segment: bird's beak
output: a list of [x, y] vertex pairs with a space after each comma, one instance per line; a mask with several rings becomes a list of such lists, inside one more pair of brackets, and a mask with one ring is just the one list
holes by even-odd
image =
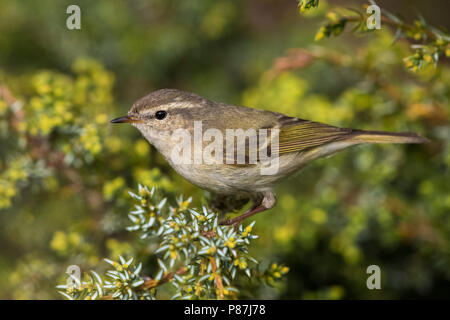
[[139, 119], [129, 116], [121, 116], [123, 117], [116, 118], [112, 120], [111, 119], [111, 123], [141, 123], [143, 122]]

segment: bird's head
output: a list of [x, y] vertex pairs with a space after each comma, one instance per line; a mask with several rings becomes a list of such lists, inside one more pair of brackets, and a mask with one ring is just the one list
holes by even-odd
[[140, 130], [150, 143], [155, 144], [158, 139], [165, 139], [175, 130], [181, 128], [191, 130], [194, 125], [194, 120], [201, 118], [206, 108], [208, 107], [209, 101], [195, 94], [173, 89], [162, 89], [153, 92], [135, 102], [127, 115], [111, 120], [112, 123], [130, 123]]

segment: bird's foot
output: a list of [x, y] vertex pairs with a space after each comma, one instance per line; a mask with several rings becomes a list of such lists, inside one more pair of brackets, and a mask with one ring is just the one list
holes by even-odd
[[247, 211], [247, 212], [239, 216], [232, 219], [226, 220], [223, 221], [219, 223], [221, 225], [232, 226], [236, 227], [245, 219], [251, 216], [266, 210], [269, 209], [262, 205], [261, 205]]
[[229, 220], [225, 220], [219, 223], [221, 225], [234, 226], [235, 228], [245, 219], [256, 214], [272, 208], [275, 204], [276, 200], [275, 196], [273, 192], [270, 191], [263, 194], [262, 200], [258, 201], [257, 203], [258, 205], [253, 206], [253, 207], [243, 214], [239, 216]]

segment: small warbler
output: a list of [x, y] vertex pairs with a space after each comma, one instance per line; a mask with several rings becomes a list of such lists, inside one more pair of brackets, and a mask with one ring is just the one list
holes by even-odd
[[[148, 141], [158, 149], [174, 169], [187, 180], [200, 187], [220, 195], [237, 195], [247, 197], [252, 200], [253, 205], [247, 212], [233, 219], [220, 221], [224, 225], [234, 225], [255, 214], [271, 208], [275, 205], [276, 200], [273, 190], [275, 184], [318, 157], [328, 156], [348, 147], [364, 143], [423, 143], [429, 141], [413, 133], [398, 133], [341, 128], [326, 124], [287, 116], [280, 113], [211, 101], [195, 94], [173, 89], [162, 89], [151, 93], [137, 101], [129, 111], [128, 115], [111, 120], [112, 123], [130, 123], [138, 129]], [[194, 152], [188, 148], [194, 144]]]

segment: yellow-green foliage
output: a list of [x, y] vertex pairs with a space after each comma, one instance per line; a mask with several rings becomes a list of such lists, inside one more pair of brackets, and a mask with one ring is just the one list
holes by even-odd
[[[255, 266], [258, 262], [248, 254], [248, 248], [251, 241], [258, 238], [252, 233], [254, 222], [244, 227], [224, 226], [218, 225], [218, 217], [215, 212], [211, 212], [205, 207], [201, 210], [190, 209], [191, 198], [185, 200], [179, 196], [176, 207], [167, 207], [167, 199], [157, 200], [154, 191], [140, 185], [137, 193], [129, 192], [134, 201], [133, 209], [128, 216], [133, 224], [126, 229], [139, 233], [140, 239], [145, 239], [155, 249], [147, 253], [153, 258], [157, 258], [159, 268], [151, 277], [142, 274], [142, 263], [137, 263], [134, 257], [126, 260], [119, 254], [119, 261], [105, 259], [114, 269], [108, 271], [101, 277], [93, 270], [86, 277], [88, 281], [82, 281], [81, 276], [73, 283], [59, 285], [60, 293], [68, 299], [147, 299], [152, 300], [160, 297], [155, 290], [169, 282], [172, 286], [172, 299], [215, 299], [238, 298], [239, 288], [235, 286], [240, 275], [245, 275], [253, 281], [262, 281], [274, 286], [290, 269], [283, 265], [273, 264], [262, 273]], [[67, 238], [62, 234], [57, 234], [52, 242], [58, 249], [67, 250]], [[69, 242], [81, 242], [78, 236], [71, 234], [68, 238]]]

